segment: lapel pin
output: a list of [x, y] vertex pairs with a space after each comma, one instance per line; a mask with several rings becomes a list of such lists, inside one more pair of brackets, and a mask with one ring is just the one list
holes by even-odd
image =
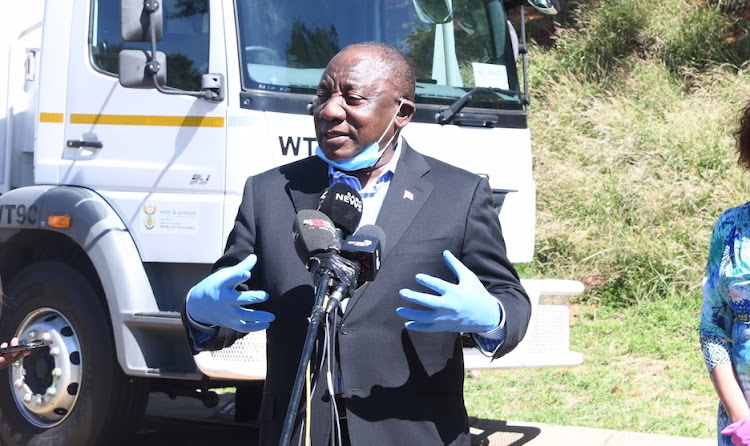
[[413, 193], [405, 189], [403, 197], [405, 199], [412, 200], [413, 202], [414, 197]]

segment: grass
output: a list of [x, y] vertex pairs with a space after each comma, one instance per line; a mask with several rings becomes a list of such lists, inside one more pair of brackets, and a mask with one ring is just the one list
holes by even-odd
[[465, 394], [469, 414], [482, 419], [528, 421], [561, 425], [592, 427], [692, 437], [712, 438], [715, 434], [716, 399], [697, 345], [696, 323], [699, 306], [698, 298], [687, 301], [665, 300], [653, 301], [627, 311], [597, 308], [590, 305], [579, 306], [571, 334], [571, 349], [583, 353], [584, 363], [580, 366], [564, 368], [485, 370], [480, 372], [477, 379], [467, 379]]
[[572, 303], [576, 313], [571, 326], [571, 349], [583, 353], [584, 365], [568, 368], [481, 371], [478, 379], [466, 381], [466, 397], [470, 415], [482, 418], [552, 423], [707, 438], [715, 437], [716, 399], [699, 349], [697, 328], [701, 301], [700, 288], [712, 226], [723, 210], [748, 201], [748, 175], [736, 164], [733, 135], [741, 107], [750, 99], [749, 30], [750, 2], [705, 0], [591, 0], [566, 2], [568, 9], [557, 21], [529, 26], [531, 33], [554, 30], [553, 38], [532, 35], [529, 57], [531, 107], [529, 119], [534, 148], [534, 166], [537, 189], [537, 239], [534, 263], [518, 266], [522, 276], [568, 278], [583, 281], [588, 291]]

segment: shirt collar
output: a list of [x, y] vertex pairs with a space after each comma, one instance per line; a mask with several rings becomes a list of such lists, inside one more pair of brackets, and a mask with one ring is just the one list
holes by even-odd
[[[383, 171], [379, 176], [376, 184], [387, 178], [389, 180], [395, 172], [401, 152], [402, 142], [402, 138], [400, 134], [396, 140], [393, 156]], [[361, 183], [357, 178], [350, 175], [345, 172], [336, 169], [328, 164], [329, 183], [332, 184], [338, 179], [347, 179], [341, 182], [346, 182], [359, 191], [363, 190]]]

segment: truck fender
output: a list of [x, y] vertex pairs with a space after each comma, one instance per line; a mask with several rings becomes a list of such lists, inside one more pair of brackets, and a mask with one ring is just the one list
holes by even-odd
[[[95, 267], [103, 288], [112, 324], [118, 361], [127, 374], [137, 370], [144, 374], [147, 368], [143, 350], [126, 322], [137, 311], [158, 311], [157, 303], [132, 236], [115, 210], [99, 195], [89, 189], [72, 186], [30, 186], [12, 190], [0, 196], [0, 243], [4, 243], [12, 236], [24, 230], [33, 229], [49, 230], [63, 233], [76, 242], [88, 256]], [[50, 216], [66, 216], [70, 218], [69, 227], [55, 227], [50, 224]]]

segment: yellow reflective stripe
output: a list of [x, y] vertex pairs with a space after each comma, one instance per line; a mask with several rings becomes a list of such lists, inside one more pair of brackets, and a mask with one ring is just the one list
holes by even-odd
[[[129, 125], [156, 126], [197, 127], [224, 127], [225, 123], [225, 117], [187, 116], [167, 116], [145, 115], [115, 115], [93, 114], [79, 114], [75, 113], [70, 115], [70, 124]], [[40, 122], [53, 123], [64, 123], [64, 114], [60, 113], [49, 113], [41, 112], [39, 116]]]
[[145, 115], [115, 115], [93, 114], [79, 114], [73, 113], [70, 116], [70, 124], [89, 124], [112, 125], [130, 125], [153, 126], [203, 127], [224, 127], [224, 117], [190, 116], [167, 116]]
[[41, 112], [39, 118], [39, 122], [52, 123], [64, 123], [64, 114], [60, 113], [47, 113]]

